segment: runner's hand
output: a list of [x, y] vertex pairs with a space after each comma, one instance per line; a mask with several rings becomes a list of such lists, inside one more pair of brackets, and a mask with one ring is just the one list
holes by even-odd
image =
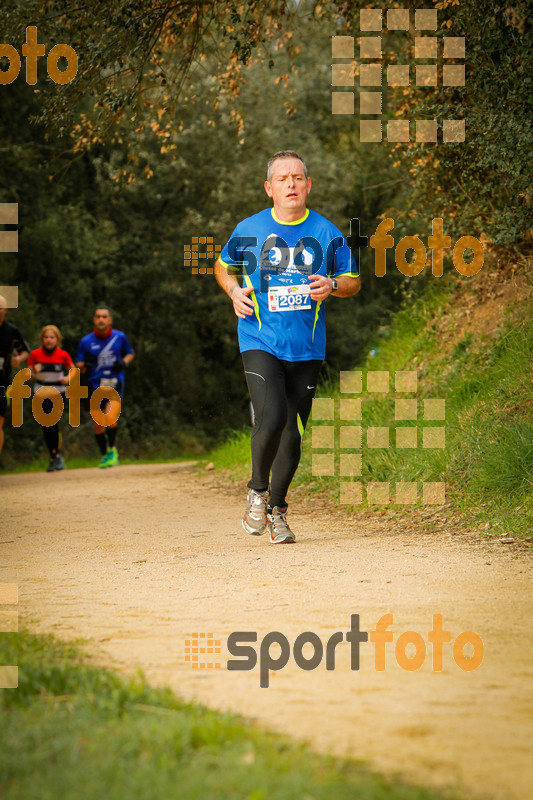
[[333, 291], [332, 280], [328, 277], [316, 274], [310, 277], [310, 293], [311, 299], [317, 301], [326, 299]]
[[232, 300], [235, 313], [239, 318], [243, 319], [247, 316], [253, 314], [254, 305], [253, 301], [247, 296], [253, 291], [253, 287], [242, 288], [238, 286], [231, 291], [230, 296]]
[[117, 374], [123, 371], [126, 367], [127, 366], [123, 359], [118, 359], [120, 360], [115, 361], [112, 367], [113, 372], [117, 373]]
[[[33, 365], [33, 370], [35, 374], [37, 374], [41, 372], [43, 368], [41, 364], [39, 363], [37, 363]], [[12, 362], [13, 364], [13, 359]]]

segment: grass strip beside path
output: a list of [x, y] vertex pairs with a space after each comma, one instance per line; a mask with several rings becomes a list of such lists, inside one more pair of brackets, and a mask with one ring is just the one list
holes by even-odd
[[90, 666], [79, 648], [50, 638], [21, 632], [0, 635], [0, 664], [19, 664], [19, 688], [0, 690], [1, 737], [0, 760], [0, 795], [6, 800], [168, 800], [234, 800], [400, 800], [439, 800], [444, 794], [376, 776], [362, 765], [320, 756], [283, 737], [253, 727], [236, 715], [216, 713], [201, 706], [182, 702], [168, 690], [150, 688], [140, 676], [129, 681], [110, 670]]

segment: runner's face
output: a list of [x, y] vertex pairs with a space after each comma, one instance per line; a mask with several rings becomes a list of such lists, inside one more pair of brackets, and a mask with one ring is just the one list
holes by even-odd
[[106, 333], [111, 326], [112, 322], [112, 318], [110, 315], [108, 310], [104, 309], [98, 309], [95, 313], [93, 322], [96, 329], [101, 332]]
[[43, 346], [47, 349], [52, 349], [56, 347], [58, 343], [57, 337], [55, 333], [51, 330], [46, 330], [43, 336]]
[[296, 212], [301, 215], [305, 212], [306, 200], [311, 188], [311, 178], [306, 179], [302, 161], [292, 158], [279, 159], [274, 162], [271, 181], [265, 181], [265, 191], [273, 200], [275, 211], [293, 216]]

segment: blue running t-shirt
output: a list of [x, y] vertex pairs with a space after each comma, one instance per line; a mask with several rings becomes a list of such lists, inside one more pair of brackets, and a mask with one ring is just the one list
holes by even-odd
[[77, 362], [84, 361], [88, 369], [88, 384], [92, 391], [101, 386], [109, 386], [115, 389], [122, 396], [124, 385], [124, 369], [117, 369], [119, 361], [126, 355], [134, 352], [125, 334], [115, 329], [111, 329], [109, 335], [105, 337], [97, 336], [94, 331], [82, 338], [79, 345], [75, 360]]
[[338, 228], [323, 216], [309, 209], [301, 219], [293, 222], [285, 222], [278, 219], [273, 209], [269, 208], [241, 221], [237, 226], [222, 251], [219, 260], [229, 271], [242, 273], [245, 286], [253, 287], [250, 297], [254, 303], [254, 314], [238, 320], [238, 333], [240, 352], [255, 349], [269, 352], [281, 360], [298, 361], [324, 358], [326, 345], [325, 311], [323, 302], [312, 300], [309, 293], [309, 278], [315, 274], [333, 277], [347, 276], [358, 277], [358, 268], [344, 236]]

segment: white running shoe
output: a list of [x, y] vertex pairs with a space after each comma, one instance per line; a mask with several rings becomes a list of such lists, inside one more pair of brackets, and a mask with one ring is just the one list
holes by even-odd
[[242, 524], [245, 531], [253, 535], [260, 535], [264, 533], [267, 525], [267, 504], [269, 497], [268, 491], [260, 492], [250, 489], [248, 495], [247, 502], [247, 506], [243, 517]]
[[295, 543], [295, 536], [287, 523], [286, 516], [287, 511], [282, 511], [279, 507], [275, 506], [267, 516], [267, 527], [269, 534], [270, 543]]

